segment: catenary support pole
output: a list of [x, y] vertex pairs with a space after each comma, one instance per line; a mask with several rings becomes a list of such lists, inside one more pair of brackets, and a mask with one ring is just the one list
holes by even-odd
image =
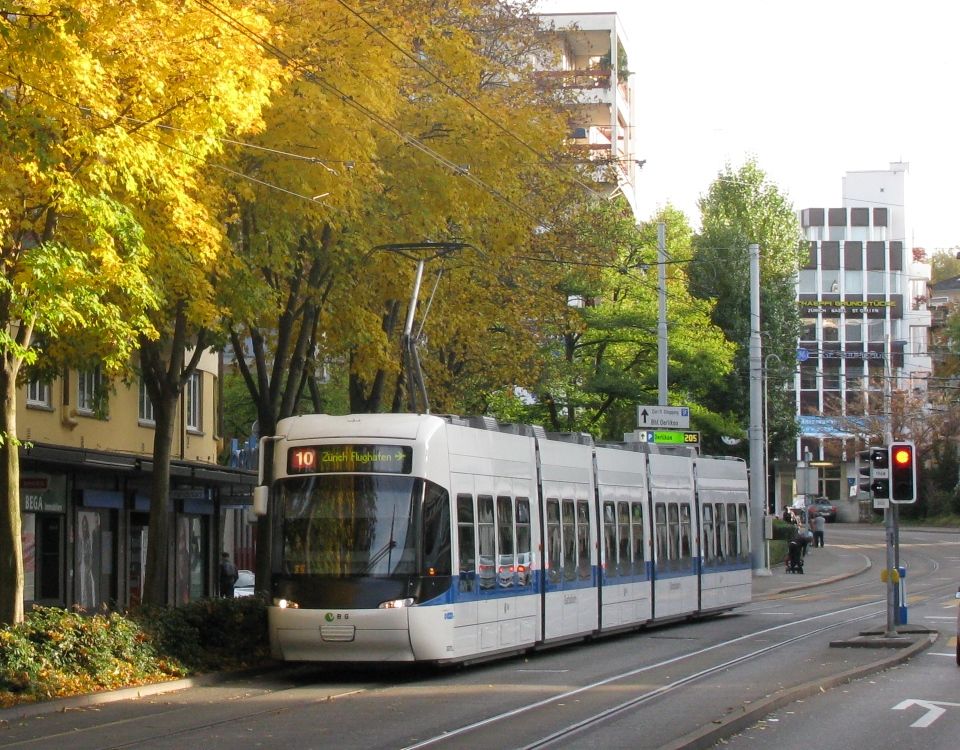
[[770, 575], [764, 536], [766, 501], [764, 496], [766, 481], [764, 466], [762, 386], [763, 371], [760, 324], [759, 244], [750, 244], [748, 248], [750, 277], [750, 331], [749, 354], [750, 385], [749, 392], [750, 413], [749, 422], [750, 488], [752, 567], [755, 575]]
[[661, 221], [658, 225], [658, 299], [659, 303], [658, 326], [658, 404], [662, 406], [668, 405], [668, 343], [666, 309], [666, 259], [666, 225]]

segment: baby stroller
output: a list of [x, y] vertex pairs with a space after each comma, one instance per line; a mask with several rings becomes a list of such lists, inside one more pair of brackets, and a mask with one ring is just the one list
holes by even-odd
[[795, 538], [788, 543], [788, 553], [786, 561], [786, 572], [803, 574], [804, 561], [803, 560], [803, 545], [801, 541]]

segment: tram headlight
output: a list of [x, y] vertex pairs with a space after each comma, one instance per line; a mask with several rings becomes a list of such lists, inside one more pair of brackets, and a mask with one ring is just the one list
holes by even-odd
[[297, 602], [283, 598], [274, 599], [274, 605], [281, 609], [299, 609], [299, 605]]
[[381, 602], [377, 607], [381, 609], [389, 609], [409, 607], [415, 605], [415, 599], [409, 596], [408, 598], [398, 599]]

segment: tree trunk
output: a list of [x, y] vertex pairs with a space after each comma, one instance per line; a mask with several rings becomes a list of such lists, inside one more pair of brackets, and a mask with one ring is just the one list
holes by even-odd
[[143, 603], [164, 606], [170, 603], [169, 569], [170, 549], [170, 472], [173, 436], [175, 425], [177, 397], [164, 394], [163, 398], [154, 403], [155, 428], [153, 454], [153, 465], [147, 555]]
[[0, 371], [0, 445], [0, 495], [0, 625], [20, 624], [24, 619], [23, 597], [24, 589], [24, 578], [20, 510], [18, 442], [16, 438], [16, 387], [17, 367], [9, 361], [9, 356], [3, 358], [3, 365]]

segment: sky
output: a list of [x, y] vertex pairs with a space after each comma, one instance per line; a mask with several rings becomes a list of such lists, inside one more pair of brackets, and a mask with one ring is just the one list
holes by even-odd
[[931, 252], [960, 245], [960, 59], [956, 49], [960, 27], [960, 2], [953, 0], [808, 0], [800, 3], [770, 0], [538, 0], [538, 12], [617, 12], [627, 37], [629, 69], [634, 76], [637, 126], [634, 158], [647, 160], [638, 177], [639, 217], [644, 220], [667, 202], [684, 211], [695, 228], [699, 222], [698, 200], [728, 162], [735, 170], [751, 157], [796, 208], [842, 206], [842, 178], [847, 171], [888, 169], [891, 162], [909, 162], [906, 202], [907, 221], [912, 227], [912, 245]]

